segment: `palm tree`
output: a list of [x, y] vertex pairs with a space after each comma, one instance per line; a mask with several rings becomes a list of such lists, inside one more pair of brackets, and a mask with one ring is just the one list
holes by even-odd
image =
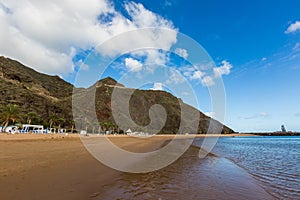
[[55, 124], [58, 118], [56, 114], [51, 114], [49, 117], [49, 122], [50, 130], [52, 128], [53, 124]]
[[75, 120], [73, 119], [71, 122], [71, 133], [73, 133], [75, 124]]
[[32, 121], [37, 119], [37, 114], [34, 112], [30, 112], [26, 114], [27, 120], [27, 124], [31, 124]]
[[58, 128], [59, 130], [65, 121], [66, 121], [65, 118], [61, 117], [62, 118], [57, 119], [57, 121], [59, 125], [58, 124]]
[[16, 121], [21, 119], [20, 112], [21, 112], [19, 107], [17, 105], [13, 104], [9, 104], [5, 106], [2, 109], [2, 115], [4, 122], [3, 121], [4, 126], [3, 130], [5, 130], [7, 126], [8, 126], [10, 122], [15, 123]]
[[106, 132], [107, 131], [111, 131], [111, 130], [114, 126], [114, 124], [110, 122], [100, 122], [100, 126], [104, 128], [105, 130], [105, 134]]
[[102, 130], [105, 130], [104, 133], [106, 132], [106, 122], [101, 122], [99, 123]]
[[102, 123], [101, 121], [98, 125], [98, 132], [100, 135], [102, 130], [103, 132]]
[[105, 127], [105, 132], [108, 131], [112, 132], [110, 131], [114, 132], [115, 124], [111, 122], [102, 122], [100, 123], [102, 127]]
[[111, 130], [113, 134], [115, 134], [116, 126], [114, 123], [110, 122], [109, 121], [109, 125]]

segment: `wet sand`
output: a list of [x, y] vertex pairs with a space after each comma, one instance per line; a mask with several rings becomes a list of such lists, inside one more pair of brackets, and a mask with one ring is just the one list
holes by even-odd
[[[241, 199], [272, 199], [272, 197], [259, 187], [251, 176], [227, 160], [211, 157], [201, 160], [196, 155], [199, 150], [192, 146], [181, 158], [171, 165], [161, 170], [145, 174], [132, 174], [120, 172], [107, 167], [92, 157], [84, 147], [78, 135], [59, 136], [55, 135], [12, 135], [0, 134], [0, 199], [8, 200], [21, 199], [99, 199], [116, 199], [120, 198], [127, 199], [152, 199], [157, 197], [163, 199], [185, 199], [202, 197], [204, 199]], [[111, 136], [110, 140], [121, 148], [135, 152], [145, 152], [157, 150], [174, 136], [159, 136], [141, 139], [124, 136]], [[143, 194], [138, 196], [140, 190]], [[159, 184], [155, 184], [158, 180]]]

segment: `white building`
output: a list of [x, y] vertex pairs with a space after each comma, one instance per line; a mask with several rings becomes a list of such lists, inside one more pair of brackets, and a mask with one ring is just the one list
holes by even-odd
[[21, 128], [20, 133], [46, 133], [46, 131], [42, 125], [35, 125], [27, 124], [23, 124], [22, 126], [22, 130]]

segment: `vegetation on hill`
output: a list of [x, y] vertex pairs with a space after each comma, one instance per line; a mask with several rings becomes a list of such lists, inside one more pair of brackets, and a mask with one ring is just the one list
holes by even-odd
[[[114, 90], [118, 90], [122, 93], [134, 90], [117, 83], [113, 78], [106, 78], [99, 81], [89, 88], [85, 89], [77, 89], [71, 84], [63, 80], [57, 76], [51, 76], [39, 73], [27, 67], [16, 61], [0, 56], [0, 119], [2, 124], [22, 123], [41, 124], [47, 127], [65, 127], [73, 129], [76, 120], [84, 121], [84, 127], [76, 127], [87, 129], [90, 131], [95, 128], [101, 126], [102, 130], [120, 130], [116, 123], [112, 114], [112, 105], [117, 104], [116, 107], [121, 106], [124, 101], [120, 99], [112, 103], [112, 95]], [[223, 133], [233, 133], [231, 129], [212, 119], [190, 106], [184, 103], [179, 99], [169, 93], [162, 91], [135, 90], [129, 101], [129, 110], [132, 121], [124, 121], [123, 128], [125, 126], [134, 130], [134, 124], [141, 126], [147, 126], [151, 121], [149, 115], [149, 110], [152, 106], [157, 104], [163, 106], [167, 114], [166, 122], [159, 133], [177, 133], [180, 127], [181, 119], [181, 107], [191, 113], [197, 113], [200, 120], [194, 119], [185, 122], [185, 127], [182, 131], [189, 132], [189, 126], [197, 125], [198, 129], [195, 133], [206, 133], [210, 123], [216, 127], [223, 126]], [[80, 108], [84, 108], [84, 112], [74, 117], [72, 110], [72, 99], [73, 91], [80, 101]], [[87, 116], [91, 115], [94, 107], [96, 108], [96, 113], [98, 120], [98, 124], [94, 124]], [[87, 96], [95, 94], [95, 102], [86, 101]], [[15, 113], [10, 115], [8, 109], [15, 109]], [[156, 115], [156, 120], [163, 120], [161, 115]], [[73, 109], [79, 109], [75, 104]], [[152, 130], [143, 130], [147, 132]], [[124, 114], [120, 111], [120, 115]]]

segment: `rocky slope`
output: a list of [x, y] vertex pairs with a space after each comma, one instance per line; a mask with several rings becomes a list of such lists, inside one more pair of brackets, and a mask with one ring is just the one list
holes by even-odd
[[[39, 73], [27, 67], [16, 61], [6, 58], [0, 56], [0, 106], [4, 106], [8, 104], [15, 104], [22, 108], [20, 113], [23, 117], [20, 123], [25, 123], [27, 114], [31, 112], [36, 113], [39, 118], [39, 122], [47, 126], [52, 115], [56, 115], [59, 118], [64, 118], [65, 120], [61, 125], [71, 128], [73, 119], [72, 106], [72, 102], [73, 88], [75, 96], [78, 100], [78, 105], [74, 104], [74, 109], [81, 110], [76, 113], [75, 121], [84, 121], [84, 126], [91, 127], [95, 125], [90, 118], [84, 116], [92, 116], [92, 111], [94, 106], [99, 123], [110, 122], [110, 124], [116, 124], [112, 114], [112, 105], [117, 114], [123, 119], [120, 125], [122, 129], [129, 128], [147, 127], [146, 132], [157, 127], [151, 127], [151, 121], [155, 120], [159, 123], [161, 121], [166, 121], [162, 127], [160, 133], [194, 132], [195, 133], [207, 133], [210, 122], [214, 128], [223, 127], [223, 133], [232, 133], [233, 130], [210, 118], [189, 105], [185, 104], [179, 99], [169, 93], [163, 91], [141, 90], [134, 90], [123, 86], [111, 78], [107, 78], [99, 81], [89, 88], [85, 89], [75, 89], [72, 84], [66, 82], [57, 76], [51, 76]], [[152, 106], [157, 104], [162, 106], [165, 110], [166, 116], [155, 111], [151, 113], [155, 116], [150, 120], [149, 112]], [[133, 95], [129, 99], [129, 115], [122, 110], [126, 103], [126, 99], [129, 94]], [[118, 91], [122, 98], [112, 98], [113, 91]], [[96, 102], [86, 101], [88, 96], [94, 97]], [[181, 114], [187, 116], [187, 120], [181, 120]], [[190, 127], [198, 127], [196, 131], [192, 131]], [[181, 111], [184, 107], [184, 113]], [[190, 115], [194, 112], [194, 116]]]

